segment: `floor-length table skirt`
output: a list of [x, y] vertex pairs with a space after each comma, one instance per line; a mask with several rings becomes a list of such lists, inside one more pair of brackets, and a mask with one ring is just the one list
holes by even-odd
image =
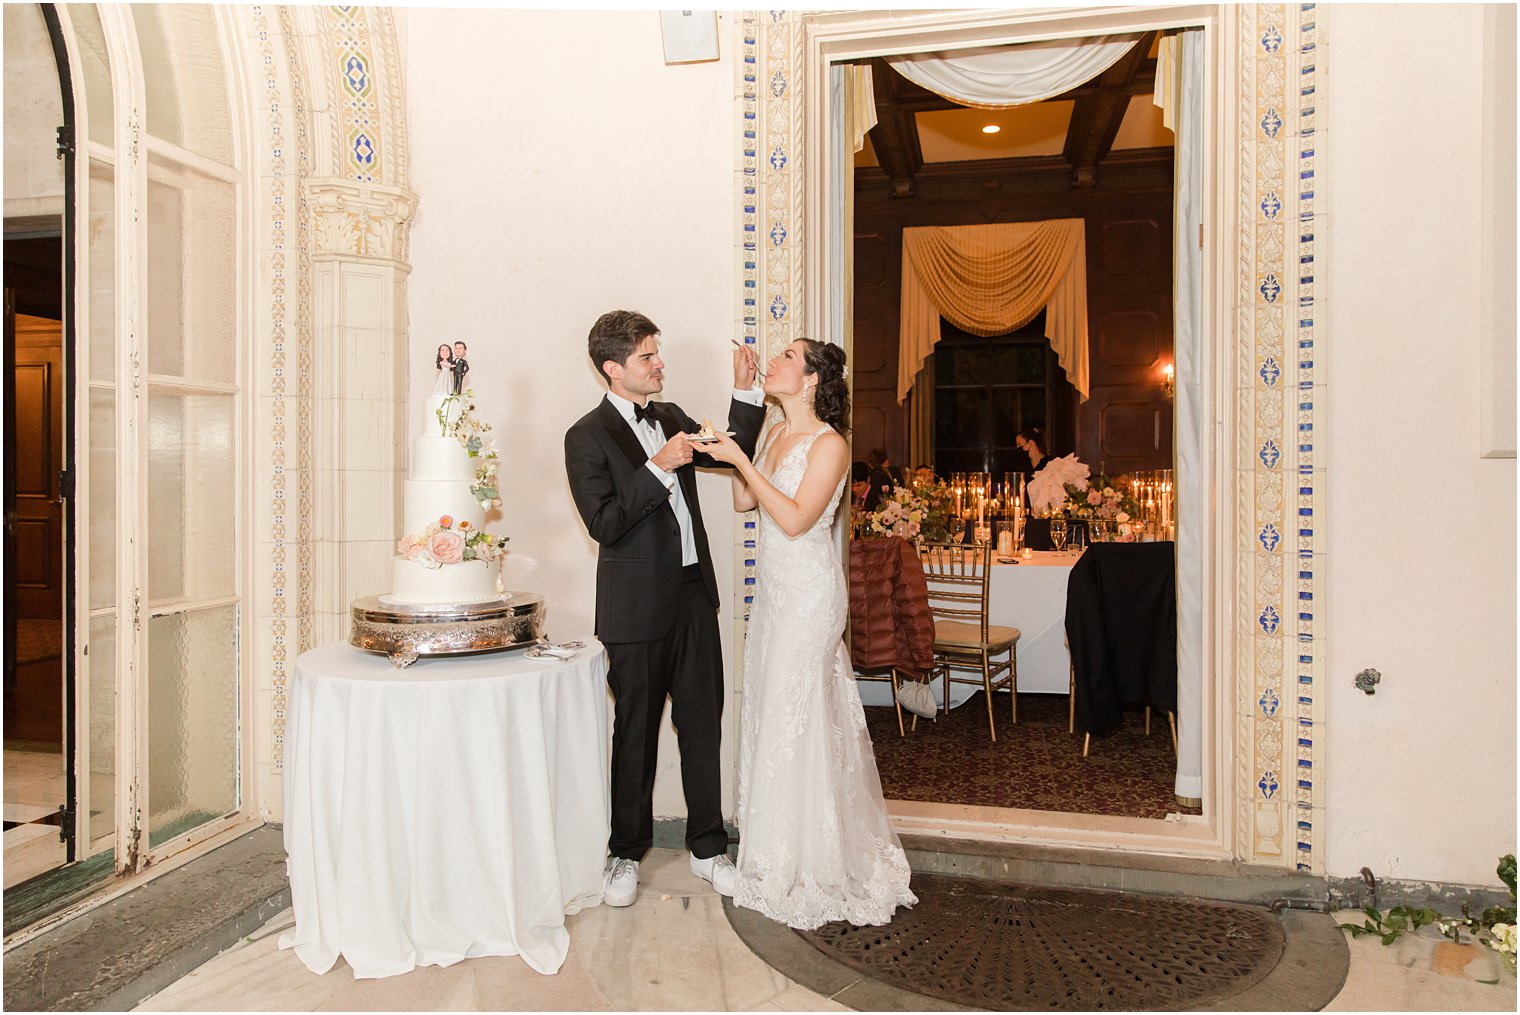
[[[1039, 551], [1019, 564], [994, 564], [989, 578], [989, 625], [1016, 627], [1022, 632], [1017, 648], [1018, 691], [1068, 694], [1070, 659], [1065, 633], [1065, 613], [1067, 582], [1078, 556]], [[889, 683], [861, 681], [859, 688], [864, 705], [892, 705], [891, 688]], [[980, 689], [976, 685], [951, 683], [949, 700], [952, 708], [962, 704]], [[943, 681], [935, 680], [932, 685], [936, 699], [943, 706]]]
[[564, 916], [600, 902], [609, 822], [606, 655], [592, 640], [572, 660], [549, 663], [529, 660], [520, 652], [421, 660], [399, 671], [383, 656], [336, 644], [306, 652], [297, 660], [286, 723], [284, 828], [296, 928], [282, 940], [316, 973], [325, 973], [341, 954], [359, 978], [399, 974], [420, 965], [448, 965], [468, 957], [518, 954], [538, 973], [556, 973], [570, 943]]

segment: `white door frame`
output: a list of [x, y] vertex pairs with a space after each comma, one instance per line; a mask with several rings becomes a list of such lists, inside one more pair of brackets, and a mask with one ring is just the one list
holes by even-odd
[[[1205, 262], [1203, 321], [1215, 339], [1203, 353], [1203, 417], [1211, 424], [1202, 441], [1206, 459], [1212, 463], [1213, 511], [1193, 520], [1202, 529], [1205, 563], [1202, 712], [1203, 816], [1167, 821], [937, 804], [893, 802], [890, 808], [899, 832], [964, 839], [1013, 841], [1216, 858], [1232, 856], [1237, 805], [1234, 721], [1238, 705], [1235, 678], [1234, 595], [1237, 580], [1230, 520], [1236, 518], [1231, 449], [1236, 447], [1233, 379], [1230, 242], [1217, 242]], [[1237, 79], [1236, 14], [1229, 5], [1154, 5], [1150, 6], [988, 11], [856, 12], [807, 16], [803, 46], [805, 183], [804, 188], [804, 320], [814, 327], [828, 320], [836, 295], [827, 287], [830, 270], [845, 253], [829, 247], [827, 185], [837, 153], [828, 146], [829, 64], [868, 57], [1178, 27], [1204, 27], [1210, 106], [1205, 115], [1212, 128], [1205, 151], [1205, 235], [1231, 237], [1236, 179], [1234, 161], [1236, 124], [1227, 97]]]

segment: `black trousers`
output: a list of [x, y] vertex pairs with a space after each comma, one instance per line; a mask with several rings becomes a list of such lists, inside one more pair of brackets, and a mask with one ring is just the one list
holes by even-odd
[[687, 807], [686, 845], [700, 859], [726, 852], [729, 839], [722, 823], [719, 751], [723, 700], [722, 654], [716, 612], [706, 592], [698, 566], [684, 568], [681, 594], [672, 606], [681, 613], [668, 637], [654, 642], [608, 643], [609, 681], [615, 700], [611, 772], [611, 832], [608, 851], [615, 857], [641, 860], [653, 843], [652, 801], [661, 720], [668, 695], [680, 752], [683, 789]]

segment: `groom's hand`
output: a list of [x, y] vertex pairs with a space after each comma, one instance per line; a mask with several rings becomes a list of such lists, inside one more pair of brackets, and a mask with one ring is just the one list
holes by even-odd
[[693, 451], [684, 431], [675, 435], [655, 454], [651, 460], [657, 467], [666, 472], [671, 472], [693, 460]]

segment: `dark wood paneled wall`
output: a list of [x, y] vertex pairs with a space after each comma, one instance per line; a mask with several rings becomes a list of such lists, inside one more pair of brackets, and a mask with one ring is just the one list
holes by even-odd
[[1057, 455], [1073, 452], [1095, 469], [1103, 463], [1111, 473], [1172, 466], [1172, 404], [1160, 391], [1160, 365], [1172, 361], [1172, 151], [1118, 152], [1102, 163], [1096, 187], [1074, 189], [1070, 167], [1060, 158], [972, 162], [926, 166], [916, 179], [916, 197], [895, 198], [885, 173], [875, 168], [857, 168], [855, 219], [854, 453], [860, 458], [876, 446], [885, 449], [894, 463], [909, 466], [907, 412], [896, 403], [902, 228], [1082, 217], [1086, 222], [1088, 275], [1090, 398], [1072, 407], [1070, 419], [1051, 420], [1046, 428]]

